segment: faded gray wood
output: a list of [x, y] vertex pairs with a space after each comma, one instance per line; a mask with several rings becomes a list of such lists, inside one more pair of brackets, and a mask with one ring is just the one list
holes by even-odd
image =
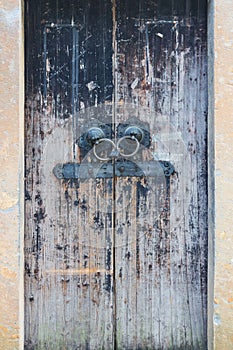
[[[207, 143], [207, 84], [206, 19], [205, 6], [197, 1], [132, 1], [106, 0], [97, 4], [95, 0], [61, 1], [42, 1], [38, 3], [28, 0], [26, 8], [26, 53], [26, 174], [25, 271], [25, 349], [207, 349]], [[144, 160], [168, 160], [175, 166], [175, 173], [167, 180], [162, 174], [158, 177], [100, 179], [84, 181], [60, 181], [51, 173], [56, 164], [94, 159], [92, 152], [85, 158], [76, 141], [93, 118], [112, 125], [117, 138], [117, 126], [133, 116], [146, 123], [150, 130], [151, 144], [149, 149], [141, 148], [133, 161], [137, 163]]]

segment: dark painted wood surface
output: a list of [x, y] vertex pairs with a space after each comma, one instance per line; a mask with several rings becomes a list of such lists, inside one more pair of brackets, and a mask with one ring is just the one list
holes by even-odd
[[[25, 7], [26, 49], [26, 122], [26, 171], [25, 274], [25, 349], [207, 349], [207, 142], [207, 89], [206, 10], [204, 1], [119, 1], [36, 1], [28, 0]], [[114, 132], [108, 137], [117, 138], [118, 125], [133, 117], [141, 121], [149, 128], [151, 139], [150, 148], [142, 147], [132, 160], [137, 164], [146, 160], [168, 160], [175, 166], [175, 173], [170, 177], [134, 177], [80, 180], [57, 180], [52, 173], [57, 163], [96, 161], [91, 150], [86, 157], [76, 141], [90, 125], [109, 124]]]

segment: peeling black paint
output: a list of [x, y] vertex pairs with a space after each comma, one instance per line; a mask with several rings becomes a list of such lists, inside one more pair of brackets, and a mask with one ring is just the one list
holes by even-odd
[[28, 192], [25, 188], [25, 201], [30, 200], [32, 199], [30, 194], [29, 191]]
[[[148, 188], [147, 186], [142, 184], [141, 181], [138, 181], [137, 184], [137, 207], [136, 212], [137, 218], [142, 210], [141, 205], [143, 205], [145, 208], [147, 199], [148, 192]], [[145, 202], [143, 203], [142, 203], [142, 199]]]
[[104, 289], [108, 292], [110, 293], [112, 290], [112, 276], [110, 274], [106, 274], [105, 277]]
[[39, 207], [34, 215], [35, 221], [36, 222], [39, 224], [42, 220], [46, 219], [45, 218], [45, 209], [40, 207], [40, 209]]
[[101, 212], [97, 211], [95, 217], [94, 215], [94, 220], [93, 218], [96, 227], [102, 230], [103, 230], [105, 226], [103, 220], [101, 215], [100, 217], [100, 213]]
[[106, 252], [106, 268], [107, 270], [111, 270], [112, 266], [112, 249], [110, 248], [108, 248]]

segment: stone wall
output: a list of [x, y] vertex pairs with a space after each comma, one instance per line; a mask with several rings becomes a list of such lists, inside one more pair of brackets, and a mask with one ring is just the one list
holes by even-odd
[[23, 169], [23, 122], [24, 118], [23, 85], [23, 65], [22, 14], [20, 1], [14, 0], [4, 0], [0, 2], [0, 73], [0, 299], [0, 349], [5, 350], [19, 349], [20, 341], [22, 344], [22, 329], [20, 320], [23, 316], [22, 302], [23, 294], [22, 256], [23, 238], [22, 230], [23, 218], [22, 193]]

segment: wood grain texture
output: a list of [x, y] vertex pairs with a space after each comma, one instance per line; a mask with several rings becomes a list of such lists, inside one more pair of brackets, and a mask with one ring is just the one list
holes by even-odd
[[[76, 144], [77, 133], [76, 122], [79, 117], [82, 124], [87, 123], [77, 111], [110, 99], [112, 95], [112, 61], [111, 40], [111, 5], [109, 1], [93, 6], [94, 2], [78, 1], [67, 6], [67, 2], [43, 2], [37, 3], [29, 1], [27, 10], [28, 20], [26, 56], [27, 61], [26, 145], [26, 214], [25, 261], [25, 349], [63, 349], [112, 348], [114, 343], [113, 320], [113, 296], [112, 213], [108, 208], [112, 195], [112, 179], [104, 180], [92, 180], [80, 183], [76, 181], [59, 182], [53, 175], [52, 170], [56, 164], [74, 161], [81, 161], [80, 153]], [[106, 27], [110, 28], [106, 34]]]
[[[28, 0], [26, 6], [26, 164], [25, 297], [25, 349], [184, 349], [207, 349], [207, 300], [207, 95], [206, 10], [201, 1], [109, 1], [42, 1], [38, 3]], [[75, 180], [57, 180], [51, 172], [57, 163], [95, 161], [91, 150], [85, 158], [76, 141], [95, 119], [111, 125], [117, 141], [117, 126], [132, 117], [142, 121], [150, 129], [151, 143], [149, 149], [141, 146], [133, 161], [137, 164], [145, 160], [168, 160], [175, 166], [175, 174], [167, 179], [162, 172], [156, 177]]]
[[[206, 316], [207, 226], [207, 206], [206, 119], [207, 115], [206, 44], [206, 27], [205, 18], [201, 16], [186, 16], [185, 7], [181, 16], [179, 7], [164, 13], [166, 6], [150, 1], [128, 2], [116, 1], [116, 12], [116, 83], [115, 102], [124, 106], [131, 105], [131, 114], [150, 125], [152, 140], [151, 149], [142, 151], [142, 159], [154, 159], [170, 160], [175, 166], [176, 174], [171, 177], [170, 184], [161, 183], [147, 179], [136, 179], [129, 185], [127, 180], [118, 179], [116, 192], [121, 192], [127, 196], [124, 186], [131, 186], [131, 204], [124, 210], [117, 212], [116, 240], [117, 244], [116, 272], [117, 348], [136, 349], [206, 349]], [[116, 123], [125, 121], [130, 117], [123, 106], [116, 115]]]

